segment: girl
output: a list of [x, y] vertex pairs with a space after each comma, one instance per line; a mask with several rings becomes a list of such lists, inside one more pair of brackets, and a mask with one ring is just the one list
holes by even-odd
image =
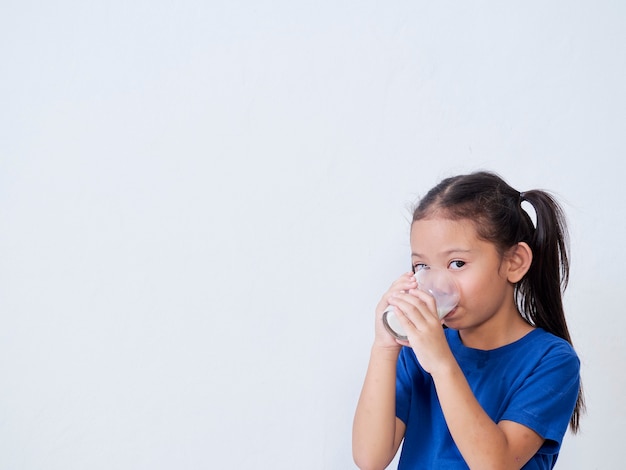
[[[413, 271], [398, 278], [383, 296], [376, 309], [375, 337], [367, 373], [354, 419], [353, 459], [361, 470], [386, 468], [403, 442], [399, 469], [553, 469], [568, 422], [574, 432], [578, 430], [580, 414], [584, 408], [579, 373], [580, 363], [572, 347], [560, 296], [567, 283], [569, 270], [565, 221], [560, 207], [548, 193], [536, 189], [521, 194], [493, 173], [481, 172], [446, 179], [427, 193], [414, 212], [410, 235]], [[424, 268], [446, 269], [453, 274], [460, 290], [460, 302], [442, 321], [438, 318], [434, 298], [418, 289], [413, 273]], [[383, 327], [382, 314], [391, 305], [408, 339], [396, 340]], [[520, 203], [527, 200], [536, 211], [536, 227]]]

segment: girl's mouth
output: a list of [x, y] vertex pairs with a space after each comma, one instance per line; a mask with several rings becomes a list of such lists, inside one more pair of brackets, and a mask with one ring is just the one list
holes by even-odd
[[457, 307], [454, 307], [453, 309], [441, 318], [442, 322], [444, 322], [454, 315], [457, 309]]

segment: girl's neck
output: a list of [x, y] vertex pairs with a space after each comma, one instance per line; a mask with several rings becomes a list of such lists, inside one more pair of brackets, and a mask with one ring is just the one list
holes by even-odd
[[487, 323], [473, 328], [459, 330], [459, 336], [463, 344], [468, 347], [475, 349], [486, 350], [492, 350], [512, 343], [520, 339], [535, 328], [524, 320], [518, 312], [514, 317], [494, 324]]

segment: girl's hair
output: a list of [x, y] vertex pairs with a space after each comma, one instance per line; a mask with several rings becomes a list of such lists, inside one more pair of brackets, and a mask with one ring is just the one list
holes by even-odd
[[[482, 171], [475, 173], [451, 177], [443, 180], [423, 197], [413, 212], [413, 221], [439, 216], [453, 220], [466, 219], [474, 223], [479, 237], [494, 244], [501, 256], [510, 248], [521, 242], [527, 243], [533, 252], [532, 262], [527, 274], [515, 285], [515, 300], [524, 319], [532, 325], [543, 329], [572, 343], [566, 322], [561, 295], [567, 286], [569, 275], [568, 244], [566, 223], [562, 209], [553, 197], [544, 190], [532, 190], [521, 193], [510, 186], [497, 174]], [[580, 416], [585, 411], [584, 398], [581, 385], [574, 411], [570, 421], [572, 432], [578, 432]], [[536, 216], [536, 227], [529, 215], [520, 205], [525, 200], [533, 206]]]

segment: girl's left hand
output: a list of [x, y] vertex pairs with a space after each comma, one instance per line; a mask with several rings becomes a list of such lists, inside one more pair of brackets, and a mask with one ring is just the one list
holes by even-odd
[[389, 298], [389, 304], [396, 308], [396, 315], [408, 337], [408, 341], [397, 341], [400, 343], [413, 349], [422, 367], [431, 374], [440, 367], [444, 367], [454, 359], [446, 339], [442, 324], [437, 314], [435, 299], [430, 295], [417, 289], [413, 289], [406, 293], [398, 293]]

